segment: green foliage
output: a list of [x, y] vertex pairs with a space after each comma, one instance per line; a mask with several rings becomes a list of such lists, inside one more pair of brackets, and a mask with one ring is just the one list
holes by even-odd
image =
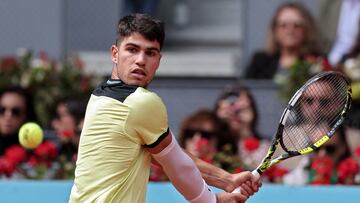
[[313, 76], [320, 72], [325, 71], [333, 69], [328, 62], [327, 59], [320, 56], [315, 56], [309, 55], [297, 60], [289, 67], [288, 71], [279, 73], [275, 77], [275, 81], [279, 86], [279, 92], [280, 98], [287, 102], [291, 99], [292, 95], [309, 79]]
[[24, 51], [20, 56], [0, 57], [0, 88], [1, 88], [11, 85], [18, 85], [29, 90], [33, 98], [35, 111], [42, 126], [48, 126], [50, 117], [49, 113], [54, 104], [57, 99], [65, 97], [88, 97], [93, 89], [100, 80], [100, 77], [88, 74], [83, 71], [83, 65], [81, 60], [76, 56], [70, 57], [60, 62], [50, 61], [45, 53], [41, 52], [39, 58], [34, 58], [33, 53]]

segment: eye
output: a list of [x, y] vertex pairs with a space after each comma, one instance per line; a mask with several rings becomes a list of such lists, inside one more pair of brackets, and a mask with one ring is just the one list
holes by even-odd
[[157, 52], [153, 51], [146, 51], [146, 55], [152, 57], [156, 56], [157, 54]]
[[128, 47], [126, 50], [131, 53], [136, 53], [137, 51], [137, 49], [133, 47]]

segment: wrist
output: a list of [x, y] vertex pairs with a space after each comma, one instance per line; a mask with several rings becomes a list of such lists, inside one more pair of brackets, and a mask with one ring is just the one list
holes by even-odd
[[226, 174], [225, 174], [223, 179], [224, 181], [224, 188], [221, 188], [225, 191], [228, 192], [232, 192], [236, 187], [236, 183], [235, 178], [232, 174], [228, 173]]

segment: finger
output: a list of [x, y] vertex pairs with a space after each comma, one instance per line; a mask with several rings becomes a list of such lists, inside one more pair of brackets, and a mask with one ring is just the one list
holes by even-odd
[[254, 182], [251, 184], [254, 191], [255, 192], [257, 192], [262, 185], [262, 183], [259, 179], [259, 181]]
[[237, 185], [240, 185], [245, 182], [249, 180], [250, 182], [253, 178], [253, 174], [252, 176], [251, 172], [248, 171], [244, 172], [238, 173], [236, 180]]
[[241, 187], [240, 191], [242, 192], [240, 193], [246, 196], [249, 196], [253, 194], [253, 190], [251, 186], [250, 188], [251, 184], [250, 185], [246, 184], [243, 184], [239, 187]]
[[235, 202], [245, 202], [248, 198], [248, 197], [240, 193], [232, 193], [233, 197], [231, 197], [235, 200], [237, 201]]

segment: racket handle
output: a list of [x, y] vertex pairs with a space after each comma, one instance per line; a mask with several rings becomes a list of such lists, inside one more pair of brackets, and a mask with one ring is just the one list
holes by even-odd
[[[251, 172], [252, 173], [254, 177], [253, 181], [258, 181], [260, 179], [260, 175], [257, 171], [256, 169]], [[231, 192], [233, 193], [241, 193], [241, 189], [242, 188], [238, 187], [233, 191]]]
[[260, 179], [260, 175], [258, 171], [256, 170], [254, 170], [251, 172], [254, 176], [255, 177], [253, 181], [258, 181]]

